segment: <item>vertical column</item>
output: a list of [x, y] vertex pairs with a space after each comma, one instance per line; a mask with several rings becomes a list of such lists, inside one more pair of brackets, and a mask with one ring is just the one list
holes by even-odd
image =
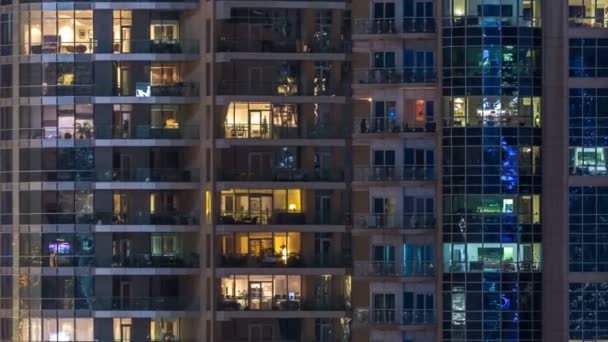
[[20, 13], [17, 0], [14, 0], [12, 10], [12, 91], [11, 106], [12, 104], [12, 134], [11, 138], [12, 142], [11, 146], [12, 170], [11, 174], [12, 186], [12, 250], [13, 254], [12, 263], [12, 310], [11, 314], [12, 320], [12, 337], [13, 341], [19, 341], [19, 320], [20, 314], [19, 257], [20, 253], [19, 246], [20, 207], [19, 194], [19, 171], [20, 167], [19, 158], [19, 105], [20, 100], [19, 95], [19, 60], [20, 46], [19, 27]]
[[568, 60], [567, 15], [568, 5], [566, 1], [551, 1], [549, 5], [542, 6], [543, 44], [543, 90], [542, 115], [543, 134], [542, 145], [543, 154], [542, 173], [543, 198], [541, 215], [543, 224], [543, 291], [543, 340], [549, 342], [568, 340], [568, 195], [567, 157], [568, 153], [568, 120], [567, 116], [568, 102], [568, 76], [567, 72]]

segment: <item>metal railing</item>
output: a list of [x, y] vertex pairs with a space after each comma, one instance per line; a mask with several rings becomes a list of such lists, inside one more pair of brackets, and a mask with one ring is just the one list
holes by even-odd
[[354, 128], [356, 133], [401, 133], [421, 133], [425, 132], [428, 133], [436, 131], [436, 124], [432, 122], [421, 123], [417, 122], [411, 126], [407, 122], [403, 123], [397, 122], [396, 118], [384, 117], [378, 117], [368, 116], [370, 117], [356, 118]]
[[[19, 171], [19, 181], [24, 182], [128, 182], [199, 182], [199, 169], [161, 169], [139, 168], [131, 169], [95, 170], [47, 170]], [[0, 174], [11, 172], [3, 170]]]
[[277, 181], [310, 182], [317, 182], [321, 181], [328, 182], [340, 182], [344, 181], [344, 176], [343, 171], [335, 168], [329, 168], [309, 170], [301, 169], [297, 168], [293, 169], [281, 168], [276, 168], [264, 170], [253, 170], [243, 169], [241, 170], [228, 167], [222, 167], [218, 172], [218, 181]]
[[354, 77], [355, 83], [364, 84], [393, 84], [416, 83], [433, 83], [437, 81], [435, 67], [403, 67], [401, 68], [360, 68], [354, 70]]
[[387, 18], [383, 19], [379, 18], [370, 18], [356, 19], [354, 23], [354, 34], [387, 34], [410, 33], [436, 33], [436, 21], [434, 17], [405, 17], [400, 19], [392, 18]]
[[341, 213], [339, 209], [325, 215], [307, 215], [306, 213], [294, 211], [275, 211], [261, 212], [239, 211], [222, 211], [218, 219], [217, 224], [223, 225], [242, 224], [254, 224], [301, 225], [311, 224], [326, 225], [343, 225], [350, 222], [350, 215]]
[[374, 166], [370, 167], [364, 166], [355, 166], [354, 171], [354, 181], [418, 181], [435, 180], [435, 167], [431, 166], [405, 166], [401, 167], [393, 166]]
[[391, 214], [371, 213], [367, 214], [363, 214], [354, 214], [353, 224], [355, 228], [374, 229], [413, 229], [417, 230], [422, 229], [433, 229], [435, 225], [435, 214]]
[[433, 276], [435, 272], [434, 263], [429, 261], [413, 261], [395, 262], [373, 261], [354, 261], [354, 274], [361, 276], [389, 276], [408, 277]]
[[292, 40], [279, 40], [275, 39], [259, 40], [247, 40], [230, 37], [220, 37], [217, 42], [218, 45], [217, 52], [259, 52], [282, 53], [345, 53], [346, 49], [343, 40], [331, 40], [316, 42], [307, 42], [294, 39]]
[[444, 265], [444, 272], [447, 273], [453, 272], [454, 273], [465, 272], [469, 273], [482, 272], [500, 272], [504, 273], [527, 272], [537, 272], [541, 271], [541, 263], [532, 261], [521, 261], [517, 262], [513, 261], [488, 261], [478, 260], [480, 261], [458, 262], [452, 261]]
[[[199, 97], [198, 83], [188, 82], [179, 82], [167, 84], [152, 84], [148, 82], [136, 82], [136, 89], [122, 88], [118, 85], [113, 85], [111, 91], [111, 95], [105, 95], [106, 91], [108, 87], [99, 87], [93, 84], [81, 84], [33, 85], [25, 85], [19, 86], [19, 96], [24, 97], [49, 96], [128, 96], [144, 97], [163, 96], [186, 97]], [[0, 87], [0, 92], [4, 97], [12, 92], [12, 87]]]
[[283, 126], [270, 124], [225, 124], [218, 131], [220, 138], [239, 139], [329, 139], [344, 138], [346, 135], [344, 131], [334, 127], [287, 126]]
[[[133, 210], [127, 213], [100, 212], [90, 213], [63, 213], [57, 212], [35, 213], [21, 213], [17, 215], [20, 224], [77, 224], [100, 225], [199, 225], [199, 211], [193, 211], [186, 212], [176, 211], [156, 211], [154, 214], [144, 210], [137, 211]], [[10, 214], [0, 214], [0, 224], [13, 224], [14, 215]]]
[[435, 320], [435, 311], [430, 309], [378, 309], [356, 308], [353, 315], [354, 323], [359, 324], [384, 325], [427, 325], [434, 324]]

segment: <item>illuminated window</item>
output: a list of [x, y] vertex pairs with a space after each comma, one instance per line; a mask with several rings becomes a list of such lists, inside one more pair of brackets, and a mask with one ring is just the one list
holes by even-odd
[[46, 10], [41, 12], [37, 11], [23, 11], [21, 14], [20, 29], [23, 40], [23, 53], [28, 54], [53, 53], [93, 53], [93, 11], [89, 10], [84, 10], [50, 11]]
[[150, 322], [150, 336], [152, 341], [178, 341], [181, 335], [180, 330], [180, 321], [177, 319], [155, 319]]

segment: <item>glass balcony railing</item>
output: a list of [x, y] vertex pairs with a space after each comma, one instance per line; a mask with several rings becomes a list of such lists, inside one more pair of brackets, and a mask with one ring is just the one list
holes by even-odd
[[[200, 138], [200, 129], [199, 125], [181, 126], [175, 128], [161, 127], [156, 127], [148, 125], [135, 125], [131, 127], [108, 125], [95, 126], [91, 125], [77, 126], [70, 127], [23, 128], [18, 130], [17, 135], [18, 139], [29, 140], [43, 140], [56, 139], [60, 140], [73, 139], [79, 140], [88, 139], [192, 139], [196, 140]], [[0, 140], [4, 141], [13, 140], [13, 129], [4, 129], [0, 131]]]
[[375, 117], [371, 116], [367, 117], [355, 119], [355, 123], [359, 124], [354, 126], [355, 133], [367, 134], [380, 133], [424, 133], [422, 132], [430, 133], [436, 131], [436, 123], [432, 122], [416, 122], [412, 124], [397, 122], [396, 118], [384, 117]]
[[326, 40], [306, 43], [295, 39], [291, 40], [276, 40], [272, 39], [264, 40], [249, 40], [237, 39], [230, 37], [221, 37], [218, 41], [217, 52], [258, 52], [281, 53], [343, 53], [347, 52], [344, 41], [340, 40]]
[[354, 70], [354, 79], [357, 84], [396, 84], [419, 83], [432, 83], [436, 82], [436, 72], [434, 67], [404, 67], [400, 68], [363, 68]]
[[420, 181], [435, 180], [435, 167], [431, 166], [406, 166], [402, 167], [392, 166], [383, 166], [361, 167], [356, 166], [354, 170], [354, 181]]
[[356, 275], [363, 276], [370, 276], [391, 277], [389, 276], [406, 277], [434, 276], [435, 271], [434, 263], [429, 261], [412, 261], [396, 262], [374, 261], [354, 261], [354, 271]]
[[113, 256], [110, 258], [96, 258], [96, 267], [130, 268], [197, 268], [200, 266], [199, 261], [199, 255], [195, 253], [191, 253], [190, 255], [180, 255], [158, 256], [142, 253], [125, 256]]
[[465, 272], [469, 273], [484, 272], [501, 272], [505, 273], [522, 272], [537, 272], [541, 271], [541, 263], [534, 261], [499, 261], [501, 260], [493, 261], [475, 260], [477, 261], [459, 262], [454, 261], [446, 263], [444, 266], [444, 272], [449, 273], [451, 272], [456, 273]]
[[265, 296], [256, 296], [252, 294], [251, 295], [233, 296], [225, 295], [220, 297], [218, 305], [218, 310], [223, 311], [342, 311], [346, 310], [346, 300], [334, 299], [329, 299], [326, 301], [319, 300], [313, 301], [308, 301], [304, 300], [298, 295], [291, 297], [285, 295]]
[[198, 140], [200, 137], [200, 127], [196, 125], [183, 126], [181, 125], [176, 128], [164, 127], [155, 127], [147, 125], [135, 125], [131, 128], [119, 126], [96, 126], [95, 131], [94, 138], [99, 139], [181, 139], [189, 139]]
[[293, 81], [287, 82], [259, 82], [237, 81], [223, 81], [219, 84], [218, 95], [247, 95], [270, 96], [344, 96], [350, 88], [350, 84], [347, 88], [346, 84], [340, 85], [323, 84], [315, 85], [310, 81], [310, 86], [305, 87], [299, 82]]
[[429, 325], [435, 323], [435, 311], [431, 309], [378, 309], [356, 308], [353, 314], [354, 324], [387, 325]]
[[51, 85], [43, 84], [41, 85], [23, 85], [19, 87], [19, 95], [22, 97], [51, 96], [95, 96], [95, 85], [91, 84], [65, 84]]
[[149, 97], [165, 96], [178, 97], [199, 97], [199, 92], [198, 83], [190, 82], [184, 82], [180, 81], [175, 83], [153, 84], [149, 82], [135, 82], [135, 89], [124, 88], [119, 85], [114, 85], [113, 92], [115, 96], [132, 96], [144, 98]]
[[123, 311], [199, 311], [199, 301], [190, 297], [172, 297], [168, 296], [156, 297], [96, 297], [92, 296], [88, 298], [19, 298], [20, 309], [25, 310], [80, 310], [103, 311], [112, 311], [116, 310]]
[[133, 254], [127, 257], [115, 256], [107, 258], [91, 255], [56, 255], [34, 256], [20, 256], [19, 258], [21, 267], [88, 267], [111, 268], [199, 268], [199, 256], [195, 254], [187, 256], [153, 256], [149, 254]]
[[368, 229], [413, 229], [417, 230], [422, 229], [433, 229], [435, 225], [435, 216], [432, 214], [386, 214], [371, 213], [367, 214], [354, 214], [353, 224], [355, 228]]
[[[169, 39], [155, 40], [112, 40], [112, 53], [146, 53], [169, 54], [199, 54], [199, 45], [197, 40]], [[100, 41], [98, 45], [105, 42]]]
[[24, 182], [122, 182], [199, 182], [199, 169], [161, 169], [139, 168], [131, 169], [95, 170], [51, 170], [19, 171], [19, 181]]
[[226, 253], [220, 255], [220, 267], [235, 267], [239, 268], [256, 267], [272, 267], [305, 268], [309, 267], [320, 268], [340, 268], [349, 265], [348, 260], [339, 260], [336, 258], [326, 257], [306, 256], [292, 252], [284, 255], [280, 253], [269, 251], [261, 255]]
[[350, 223], [350, 215], [341, 213], [339, 209], [325, 215], [307, 215], [306, 213], [295, 211], [270, 211], [266, 212], [240, 211], [222, 211], [218, 219], [217, 224], [222, 225], [246, 224], [253, 225], [264, 225], [268, 224], [283, 225], [304, 225], [311, 224], [318, 225], [342, 225]]
[[[127, 213], [98, 212], [92, 213], [60, 213], [56, 212], [38, 213], [23, 213], [16, 215], [20, 224], [29, 224], [33, 225], [46, 224], [77, 224], [100, 225], [199, 225], [199, 211], [172, 211], [174, 210], [162, 211], [158, 210], [153, 213], [141, 210], [142, 211], [131, 211]], [[12, 224], [15, 218], [12, 214], [0, 214], [0, 224]]]
[[346, 136], [345, 131], [337, 127], [288, 126], [283, 126], [267, 124], [225, 124], [218, 131], [219, 138], [238, 139], [342, 139]]
[[411, 33], [436, 33], [436, 22], [434, 17], [405, 17], [400, 19], [392, 18], [375, 18], [369, 19], [367, 18], [355, 20], [354, 33], [357, 34], [388, 34]]
[[[136, 88], [132, 89], [122, 88], [118, 85], [113, 85], [112, 94], [107, 96], [133, 96], [142, 98], [160, 96], [187, 97], [199, 97], [198, 87], [198, 83], [186, 82], [179, 82], [168, 84], [152, 84], [148, 82], [136, 82]], [[23, 85], [19, 87], [19, 96], [24, 97], [51, 96], [106, 96], [105, 94], [107, 87], [98, 88], [95, 84], [60, 84], [58, 85]], [[12, 87], [0, 87], [0, 94], [8, 94], [12, 91]]]
[[228, 167], [224, 167], [218, 170], [218, 181], [247, 181], [296, 182], [344, 182], [344, 175], [343, 171], [336, 168], [329, 168], [309, 170], [296, 168], [277, 168], [265, 170], [235, 169]]
[[147, 53], [170, 54], [198, 54], [198, 41], [194, 40], [169, 39], [163, 40], [92, 40], [73, 42], [69, 42], [60, 40], [61, 37], [57, 36], [58, 40], [53, 42], [33, 43], [22, 45], [21, 50], [22, 54], [28, 55], [51, 54], [80, 54], [103, 53]]

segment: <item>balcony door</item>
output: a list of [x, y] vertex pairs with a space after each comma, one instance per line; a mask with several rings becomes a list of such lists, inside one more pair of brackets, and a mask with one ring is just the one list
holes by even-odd
[[254, 324], [250, 324], [249, 327], [248, 337], [248, 342], [263, 342], [272, 340], [274, 336], [273, 325]]
[[374, 245], [373, 248], [373, 261], [374, 273], [382, 275], [389, 275], [395, 273], [395, 247], [390, 245]]
[[121, 26], [120, 29], [120, 40], [119, 44], [121, 53], [127, 53], [131, 52], [131, 26]]
[[249, 304], [250, 310], [270, 310], [272, 306], [272, 302], [273, 282], [260, 281], [258, 282], [249, 282]]
[[120, 301], [120, 308], [123, 309], [129, 309], [130, 304], [131, 290], [131, 282], [122, 280], [121, 282], [120, 280], [120, 291], [119, 295]]
[[395, 294], [387, 293], [374, 293], [373, 296], [372, 306], [373, 304], [372, 313], [373, 311], [372, 318], [374, 323], [386, 324], [395, 323]]
[[272, 153], [260, 152], [253, 152], [249, 154], [249, 158], [248, 162], [249, 168], [248, 170], [249, 174], [249, 180], [268, 181], [272, 179], [272, 161], [273, 163]]
[[395, 201], [389, 198], [381, 197], [372, 197], [372, 216], [370, 219], [370, 227], [384, 228], [392, 225], [394, 220], [394, 215]]
[[408, 275], [427, 275], [431, 271], [430, 267], [434, 261], [434, 248], [430, 245], [418, 245], [404, 244], [403, 255], [404, 265], [404, 272]]
[[249, 198], [249, 213], [242, 213], [249, 216], [248, 218], [252, 224], [267, 224], [272, 214], [273, 199], [272, 195], [265, 195], [251, 194]]
[[330, 264], [331, 256], [332, 237], [331, 233], [315, 233], [315, 257], [316, 261], [319, 266], [327, 266]]
[[332, 210], [331, 201], [331, 194], [316, 194], [315, 199], [315, 213], [317, 220], [317, 224], [331, 224], [331, 214]]
[[259, 110], [250, 110], [249, 113], [249, 132], [251, 138], [270, 138], [270, 125], [271, 121], [270, 115], [270, 111], [266, 110], [265, 111]]

